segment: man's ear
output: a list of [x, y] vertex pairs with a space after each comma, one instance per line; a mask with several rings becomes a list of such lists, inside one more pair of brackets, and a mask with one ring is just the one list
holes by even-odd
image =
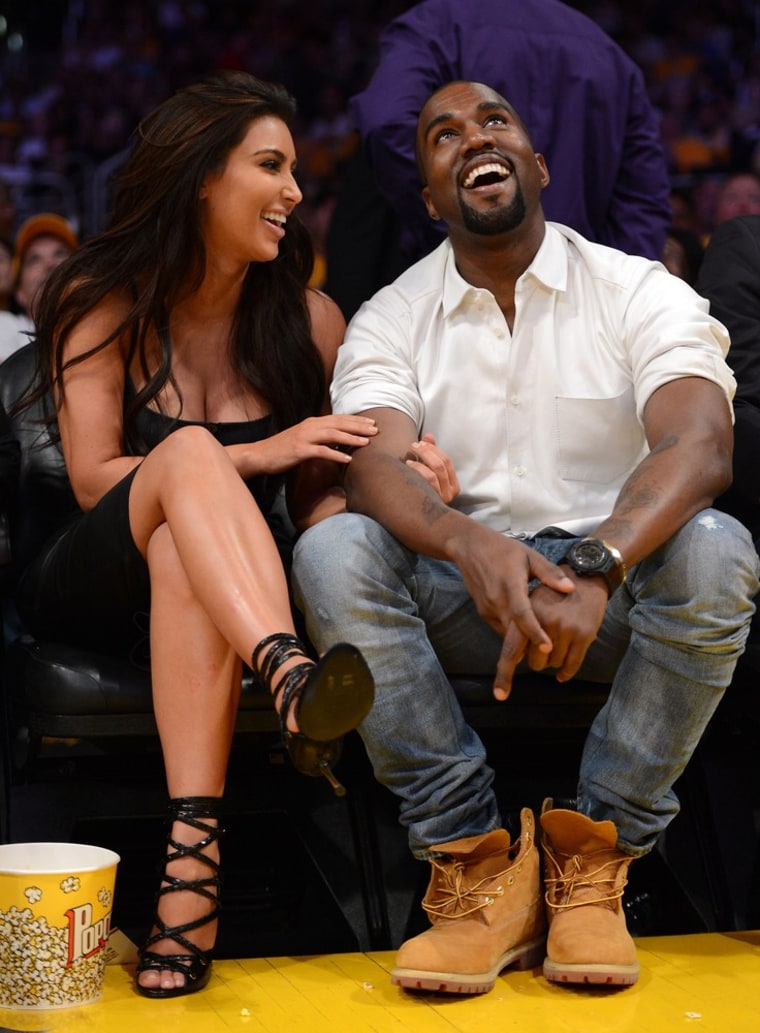
[[549, 185], [550, 179], [550, 174], [543, 155], [537, 152], [535, 156], [540, 172], [542, 189]]
[[422, 191], [422, 197], [429, 215], [432, 220], [436, 221], [440, 220], [440, 217], [430, 198], [429, 188], [425, 186]]

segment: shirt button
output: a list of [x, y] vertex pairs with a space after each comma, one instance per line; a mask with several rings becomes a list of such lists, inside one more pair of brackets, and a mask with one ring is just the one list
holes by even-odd
[[523, 477], [527, 473], [526, 468], [521, 465], [519, 465], [514, 468], [514, 472], [517, 477]]
[[511, 396], [510, 401], [513, 406], [520, 406], [522, 402], [521, 396], [515, 394]]

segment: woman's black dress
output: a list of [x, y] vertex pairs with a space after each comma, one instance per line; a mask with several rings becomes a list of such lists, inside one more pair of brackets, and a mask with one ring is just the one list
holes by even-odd
[[[117, 653], [145, 653], [147, 646], [150, 587], [147, 564], [135, 545], [129, 526], [129, 493], [137, 467], [111, 489], [91, 511], [74, 513], [45, 544], [36, 558], [28, 565], [19, 582], [17, 605], [25, 628], [36, 637]], [[248, 422], [201, 424], [166, 417], [146, 408], [139, 414], [137, 431], [145, 447], [145, 454], [169, 434], [186, 425], [205, 426], [222, 445], [259, 442], [273, 433], [270, 416]], [[246, 482], [262, 513], [269, 518], [282, 479], [262, 475]]]

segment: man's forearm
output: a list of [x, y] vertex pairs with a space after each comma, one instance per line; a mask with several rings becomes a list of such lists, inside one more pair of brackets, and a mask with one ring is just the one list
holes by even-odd
[[709, 448], [691, 449], [675, 440], [663, 442], [645, 458], [628, 479], [621, 490], [612, 513], [597, 529], [595, 534], [620, 548], [628, 568], [633, 566], [665, 542], [698, 512], [712, 505], [714, 499], [726, 486], [730, 476], [725, 459], [717, 448], [711, 457]]
[[370, 455], [355, 455], [345, 477], [345, 486], [348, 510], [365, 514], [378, 521], [409, 549], [438, 559], [453, 559], [454, 541], [470, 529], [471, 520], [444, 503], [436, 491], [400, 458], [386, 454]]

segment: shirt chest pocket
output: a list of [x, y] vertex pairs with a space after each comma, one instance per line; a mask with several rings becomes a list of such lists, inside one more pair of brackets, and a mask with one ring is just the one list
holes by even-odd
[[556, 396], [555, 403], [557, 474], [563, 480], [606, 484], [624, 479], [641, 459], [647, 448], [644, 432], [636, 417], [632, 388], [613, 398], [583, 398]]

